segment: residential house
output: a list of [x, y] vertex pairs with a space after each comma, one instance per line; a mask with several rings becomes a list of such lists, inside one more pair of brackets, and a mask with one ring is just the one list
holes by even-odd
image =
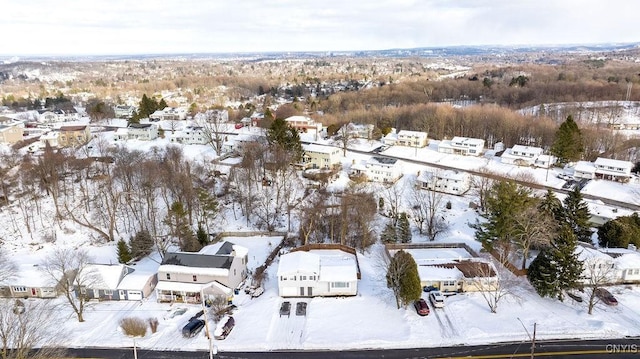
[[0, 124], [0, 143], [9, 144], [13, 144], [23, 140], [24, 132], [24, 125], [21, 123], [15, 123], [7, 125]]
[[52, 110], [38, 110], [38, 122], [43, 123], [47, 123], [62, 122], [63, 120], [64, 119], [59, 116], [59, 114]]
[[308, 117], [304, 116], [292, 116], [285, 119], [285, 120], [290, 126], [298, 131], [298, 132], [312, 135], [315, 139], [319, 138], [323, 128], [322, 124]]
[[602, 179], [623, 182], [628, 182], [631, 177], [631, 171], [633, 167], [633, 162], [603, 158], [597, 158], [595, 162], [579, 161], [574, 165], [574, 178], [581, 179]]
[[399, 146], [415, 147], [419, 147], [421, 148], [427, 146], [428, 142], [427, 133], [418, 131], [401, 130], [397, 134], [397, 139], [395, 144]]
[[542, 155], [544, 151], [542, 148], [538, 147], [526, 146], [519, 145], [515, 145], [511, 148], [508, 148], [501, 156], [501, 162], [507, 164], [522, 166], [533, 166], [540, 155]]
[[356, 251], [352, 248], [340, 245], [327, 245], [317, 244], [300, 247], [280, 256], [277, 274], [279, 295], [283, 297], [345, 296], [352, 296], [357, 295], [358, 280], [361, 278]]
[[601, 248], [600, 250], [613, 258], [616, 269], [616, 282], [624, 284], [636, 284], [640, 283], [640, 253], [634, 245], [630, 243], [629, 248]]
[[77, 126], [63, 126], [59, 128], [58, 146], [63, 147], [69, 147], [82, 145], [87, 143], [91, 138], [90, 127], [87, 125], [79, 125]]
[[204, 128], [200, 126], [187, 126], [182, 130], [177, 132], [172, 136], [170, 141], [190, 145], [202, 145], [208, 143], [208, 136], [205, 132]]
[[156, 124], [146, 123], [130, 123], [127, 127], [127, 139], [132, 140], [141, 140], [146, 141], [155, 140], [158, 136], [158, 127]]
[[443, 140], [439, 143], [438, 148], [438, 152], [452, 154], [464, 155], [479, 156], [481, 155], [484, 149], [484, 145], [485, 141], [482, 139], [463, 137], [459, 137], [455, 136], [450, 140]]
[[628, 161], [618, 160], [598, 157], [594, 163], [595, 167], [595, 178], [615, 181], [624, 182], [628, 182], [631, 177], [631, 171], [634, 165], [632, 162]]
[[387, 146], [394, 146], [396, 143], [398, 139], [398, 133], [397, 133], [395, 128], [392, 128], [390, 132], [384, 136], [381, 140], [382, 143]]
[[164, 109], [155, 111], [153, 114], [149, 115], [149, 121], [173, 121], [186, 120], [187, 114], [188, 113], [187, 109], [182, 107], [178, 108], [167, 107]]
[[134, 114], [136, 110], [136, 106], [120, 105], [115, 105], [114, 108], [115, 117], [117, 118], [130, 119]]
[[493, 263], [477, 256], [476, 252], [463, 243], [422, 243], [420, 244], [385, 244], [387, 256], [392, 257], [397, 251], [402, 250], [412, 255], [418, 266], [418, 271], [422, 286], [433, 286], [444, 292], [471, 292], [495, 289], [498, 284], [498, 276], [497, 271]]
[[594, 284], [593, 281], [596, 280], [599, 285], [616, 283], [618, 280], [617, 271], [613, 257], [599, 250], [589, 243], [579, 242], [575, 251], [579, 261], [583, 262], [583, 271], [578, 281], [585, 285]]
[[302, 158], [302, 168], [325, 169], [331, 169], [339, 165], [342, 157], [342, 150], [339, 148], [314, 144], [303, 144], [302, 147], [304, 151]]
[[369, 140], [373, 138], [373, 132], [376, 127], [372, 124], [363, 124], [347, 123], [344, 129], [339, 129], [338, 134], [344, 133], [346, 131], [347, 135], [351, 138], [358, 138], [365, 139]]
[[419, 188], [431, 190], [456, 195], [462, 195], [470, 189], [471, 185], [471, 177], [465, 172], [454, 170], [431, 170], [429, 171], [423, 171], [419, 172], [416, 181]]
[[55, 298], [58, 294], [54, 284], [53, 286], [50, 280], [39, 267], [39, 264], [23, 264], [19, 265], [18, 270], [15, 276], [7, 280], [4, 284], [0, 284], [0, 297], [19, 298]]
[[51, 131], [41, 135], [38, 142], [33, 144], [34, 145], [29, 146], [29, 150], [33, 151], [34, 150], [47, 147], [47, 145], [53, 148], [59, 148], [59, 137], [60, 133], [57, 131]]
[[228, 296], [230, 290], [238, 287], [247, 277], [248, 250], [244, 247], [225, 241], [207, 246], [197, 253], [185, 252], [175, 252], [166, 254], [158, 270], [158, 282], [156, 289], [158, 301], [200, 303], [202, 299], [202, 294]]
[[88, 277], [86, 282], [91, 284], [80, 288], [75, 288], [76, 292], [86, 296], [90, 299], [107, 300], [141, 300], [150, 296], [157, 282], [157, 277], [155, 273], [139, 271], [130, 266], [122, 264], [88, 264], [84, 272]]
[[353, 164], [351, 167], [350, 176], [354, 177], [361, 176], [365, 176], [370, 181], [386, 183], [395, 183], [402, 175], [402, 170], [401, 163], [396, 159], [375, 156], [370, 158], [364, 163]]

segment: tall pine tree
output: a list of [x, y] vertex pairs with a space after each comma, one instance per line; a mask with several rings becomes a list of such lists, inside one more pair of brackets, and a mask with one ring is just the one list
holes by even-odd
[[397, 226], [397, 234], [399, 238], [402, 243], [407, 243], [411, 242], [412, 234], [410, 229], [410, 225], [407, 214], [404, 212], [400, 213], [400, 214]]
[[528, 268], [527, 275], [529, 281], [539, 295], [543, 297], [557, 298], [559, 292], [556, 274], [557, 270], [553, 258], [551, 248], [546, 248], [542, 250], [530, 264]]
[[563, 165], [580, 159], [584, 150], [583, 138], [580, 130], [570, 114], [565, 121], [560, 125], [555, 135], [554, 141], [550, 149], [551, 154], [557, 157], [557, 165]]
[[563, 222], [564, 215], [564, 211], [562, 203], [555, 195], [551, 189], [548, 189], [545, 195], [541, 199], [538, 205], [538, 209], [543, 212], [551, 216], [559, 223]]
[[564, 220], [569, 226], [576, 236], [578, 241], [591, 243], [592, 232], [589, 220], [590, 216], [589, 210], [587, 204], [583, 201], [583, 197], [578, 187], [570, 192], [564, 201]]
[[289, 125], [283, 118], [276, 118], [267, 131], [267, 139], [270, 145], [277, 145], [293, 155], [294, 162], [298, 161], [302, 158], [303, 152], [302, 146], [299, 134], [297, 130]]

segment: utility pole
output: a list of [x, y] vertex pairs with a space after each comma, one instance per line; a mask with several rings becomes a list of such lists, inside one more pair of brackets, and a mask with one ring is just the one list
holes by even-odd
[[537, 323], [534, 322], [533, 334], [532, 338], [531, 355], [531, 359], [534, 359], [535, 353], [534, 355], [535, 349], [535, 345], [536, 333], [536, 329]]

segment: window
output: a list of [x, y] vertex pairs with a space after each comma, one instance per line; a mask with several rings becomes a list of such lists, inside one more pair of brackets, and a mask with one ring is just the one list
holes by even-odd
[[280, 281], [286, 281], [287, 279], [287, 277], [283, 276], [282, 275], [280, 279], [282, 280]]
[[171, 278], [170, 273], [166, 273], [166, 278], [167, 280], [171, 280]]
[[456, 282], [454, 281], [443, 281], [443, 286], [455, 286], [456, 284]]
[[331, 282], [331, 288], [347, 288], [349, 287], [349, 283], [347, 282]]
[[193, 274], [192, 279], [195, 283], [197, 280], [197, 276], [195, 275], [194, 276]]
[[87, 291], [86, 287], [81, 287], [80, 290], [81, 294], [86, 294], [87, 292]]
[[300, 276], [300, 280], [303, 281], [307, 280], [306, 276]]
[[233, 274], [235, 277], [236, 273], [236, 269], [234, 269], [234, 274]]
[[114, 295], [113, 294], [113, 291], [111, 290], [105, 290], [105, 295], [110, 296]]
[[314, 276], [310, 276], [309, 278], [310, 280], [314, 280], [317, 278]]
[[27, 292], [26, 287], [20, 286], [18, 287], [13, 287], [13, 291], [16, 292]]

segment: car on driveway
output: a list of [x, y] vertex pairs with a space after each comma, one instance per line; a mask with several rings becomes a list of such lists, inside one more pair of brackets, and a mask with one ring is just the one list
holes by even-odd
[[182, 334], [185, 338], [189, 338], [193, 337], [199, 333], [203, 328], [205, 326], [205, 322], [204, 321], [199, 319], [194, 319], [196, 320], [191, 320], [184, 326], [182, 330]]
[[424, 292], [429, 292], [433, 291], [438, 290], [438, 288], [434, 286], [430, 286], [432, 285], [428, 286], [424, 286], [423, 289]]
[[281, 304], [279, 312], [280, 316], [280, 317], [285, 316], [289, 317], [290, 315], [291, 307], [291, 303], [288, 301], [286, 301]]
[[596, 297], [606, 304], [611, 306], [615, 306], [619, 304], [616, 298], [607, 290], [603, 288], [596, 288], [595, 293]]
[[429, 299], [432, 304], [435, 308], [443, 308], [445, 304], [445, 298], [443, 294], [440, 291], [436, 290], [437, 291], [433, 291], [429, 292]]
[[425, 300], [421, 298], [414, 302], [414, 306], [416, 310], [419, 315], [424, 316], [428, 315], [430, 312], [430, 310]]

